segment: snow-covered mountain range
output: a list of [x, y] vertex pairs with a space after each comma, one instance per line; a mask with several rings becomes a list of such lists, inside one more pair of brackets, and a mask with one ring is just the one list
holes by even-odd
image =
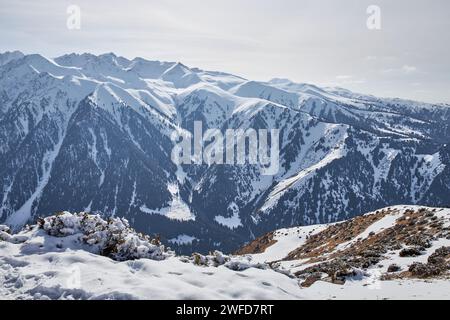
[[[137, 230], [149, 234], [160, 234], [163, 241], [181, 252], [220, 250], [228, 252], [265, 233], [279, 228], [341, 221], [382, 207], [399, 204], [415, 204], [444, 207], [450, 205], [450, 105], [438, 105], [395, 99], [385, 99], [355, 93], [339, 88], [325, 88], [278, 79], [267, 82], [250, 81], [234, 75], [191, 68], [179, 63], [153, 61], [137, 58], [131, 60], [114, 55], [70, 54], [51, 59], [36, 54], [0, 53], [0, 221], [17, 229], [27, 223], [60, 210], [97, 212], [107, 216], [126, 217]], [[202, 121], [204, 129], [280, 129], [280, 170], [276, 176], [264, 176], [257, 165], [175, 165], [171, 160], [173, 131], [192, 132], [194, 121]]]

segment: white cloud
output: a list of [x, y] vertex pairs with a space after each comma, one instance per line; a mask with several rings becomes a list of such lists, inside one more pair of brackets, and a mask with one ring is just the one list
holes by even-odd
[[381, 73], [384, 74], [400, 75], [403, 74], [410, 74], [415, 73], [418, 69], [417, 67], [408, 65], [404, 65], [400, 68], [389, 68], [381, 70]]
[[413, 73], [417, 71], [417, 67], [413, 66], [405, 65], [402, 67], [402, 71], [407, 74]]
[[339, 75], [335, 77], [337, 78], [335, 79], [342, 80], [348, 80], [354, 77], [351, 75]]

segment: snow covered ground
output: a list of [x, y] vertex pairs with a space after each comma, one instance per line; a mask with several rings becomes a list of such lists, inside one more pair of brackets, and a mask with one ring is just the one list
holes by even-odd
[[[99, 217], [79, 214], [62, 213], [40, 221], [38, 225], [27, 228], [15, 235], [11, 234], [6, 226], [0, 226], [0, 299], [247, 299], [450, 299], [450, 280], [444, 277], [429, 279], [393, 279], [385, 282], [379, 279], [389, 264], [396, 263], [404, 267], [415, 261], [425, 262], [435, 248], [450, 245], [450, 240], [438, 239], [424, 255], [414, 258], [401, 258], [396, 255], [348, 278], [345, 284], [340, 285], [326, 281], [318, 281], [309, 287], [303, 287], [300, 280], [292, 274], [310, 264], [302, 265], [305, 261], [296, 259], [275, 263], [287, 256], [294, 250], [307, 244], [310, 238], [337, 224], [302, 227], [278, 230], [273, 235], [274, 243], [265, 249], [263, 253], [235, 256], [227, 256], [217, 252], [207, 256], [194, 254], [190, 257], [178, 256], [158, 242], [132, 230], [125, 220], [116, 218], [106, 221]], [[372, 237], [396, 225], [400, 216], [409, 210], [420, 210], [414, 207], [393, 207], [391, 211], [362, 230], [354, 239], [338, 244], [333, 252], [344, 250], [354, 245], [356, 238], [363, 239]], [[450, 209], [436, 209], [434, 215], [443, 222], [442, 228], [450, 227]]]
[[351, 281], [347, 281], [345, 285], [340, 286], [325, 282], [319, 282], [309, 288], [300, 289], [300, 293], [309, 299], [320, 300], [326, 300], [330, 299], [335, 300], [450, 300], [450, 280], [413, 280], [381, 281], [368, 279], [364, 281], [359, 280]]
[[[0, 292], [0, 299], [300, 299], [297, 282], [283, 274], [269, 270], [266, 265], [254, 264], [245, 257], [236, 257], [230, 258], [217, 253], [213, 256], [178, 257], [171, 251], [148, 242], [126, 226], [122, 226], [119, 219], [113, 219], [116, 223], [106, 225], [106, 229], [97, 227], [97, 223], [104, 224], [105, 221], [98, 217], [94, 220], [95, 232], [87, 231], [67, 212], [63, 220], [64, 225], [55, 222], [46, 230], [35, 226], [16, 235], [8, 234], [6, 225], [0, 228]], [[135, 260], [119, 261], [100, 255], [99, 245], [103, 242], [93, 243], [94, 234], [101, 234], [108, 238], [104, 231], [112, 230], [113, 234], [117, 234], [116, 224], [124, 238], [117, 241], [120, 246], [129, 248], [121, 253], [132, 254], [143, 254], [149, 257]], [[145, 248], [160, 249], [165, 253], [157, 256], [150, 256], [145, 253]]]
[[82, 250], [66, 250], [62, 252], [35, 253], [23, 256], [18, 245], [2, 245], [2, 255], [0, 259], [0, 299], [298, 299], [302, 298], [296, 281], [270, 270], [250, 269], [240, 272], [231, 270], [223, 266], [217, 267], [202, 267], [183, 262], [175, 257], [162, 261], [157, 261], [146, 259], [122, 262], [116, 262], [106, 257], [91, 254]]

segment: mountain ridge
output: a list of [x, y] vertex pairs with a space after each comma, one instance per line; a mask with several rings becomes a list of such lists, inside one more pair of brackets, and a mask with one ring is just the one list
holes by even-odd
[[[413, 102], [400, 99], [385, 99], [353, 93], [347, 90], [323, 88], [284, 81], [256, 82], [226, 73], [190, 68], [179, 63], [151, 61], [140, 58], [131, 60], [114, 55], [70, 54], [49, 60], [39, 55], [18, 55], [0, 67], [0, 161], [2, 166], [0, 220], [19, 227], [43, 215], [62, 210], [100, 212], [107, 216], [124, 216], [138, 231], [163, 234], [169, 238], [185, 235], [196, 240], [175, 247], [182, 252], [209, 250], [213, 248], [230, 251], [260, 235], [277, 228], [343, 220], [381, 207], [403, 203], [437, 206], [450, 206], [447, 195], [450, 189], [450, 106]], [[204, 129], [280, 129], [280, 171], [273, 177], [262, 177], [260, 167], [253, 165], [236, 166], [176, 165], [170, 161], [173, 144], [170, 138], [172, 132], [193, 132], [194, 121], [202, 121]], [[196, 217], [186, 222], [174, 217]]]

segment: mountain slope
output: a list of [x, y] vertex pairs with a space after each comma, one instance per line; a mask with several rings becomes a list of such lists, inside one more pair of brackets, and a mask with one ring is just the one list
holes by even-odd
[[129, 227], [127, 221], [117, 218], [106, 221], [98, 216], [91, 216], [85, 213], [75, 214], [63, 212], [40, 220], [38, 225], [27, 228], [16, 234], [10, 234], [8, 227], [0, 224], [0, 299], [32, 299], [39, 300], [58, 299], [62, 300], [149, 299], [300, 299], [297, 283], [285, 275], [269, 269], [267, 265], [252, 263], [250, 259], [239, 257], [229, 257], [217, 252], [208, 256], [194, 255], [190, 257], [177, 256], [154, 239], [139, 234]]
[[[311, 288], [311, 294], [319, 294], [320, 290], [331, 296], [335, 294], [342, 297], [354, 295], [354, 291], [363, 292], [362, 288], [356, 288], [362, 282], [372, 290], [391, 289], [393, 281], [409, 282], [418, 279], [428, 279], [428, 283], [435, 283], [431, 279], [448, 282], [450, 275], [450, 209], [444, 209], [409, 206], [397, 206], [383, 209], [343, 222], [329, 225], [319, 225], [279, 230], [268, 234], [250, 243], [239, 250], [237, 254], [250, 254], [254, 261], [269, 264], [273, 267], [295, 275], [303, 288]], [[345, 285], [346, 292], [339, 293], [335, 285]], [[394, 288], [392, 292], [378, 291], [381, 295], [396, 294]]]
[[[74, 214], [63, 212], [39, 220], [37, 225], [30, 226], [17, 233], [12, 233], [7, 226], [0, 225], [0, 299], [350, 299], [448, 299], [450, 290], [450, 209], [403, 206], [382, 209], [341, 223], [292, 228], [272, 232], [242, 248], [238, 255], [225, 255], [217, 251], [207, 255], [178, 256], [158, 240], [135, 232], [123, 218], [104, 219], [85, 213]], [[183, 239], [171, 239], [172, 243]]]
[[[230, 74], [187, 67], [181, 63], [150, 61], [140, 58], [131, 60], [114, 55], [70, 54], [50, 60], [40, 55], [1, 54], [0, 78], [0, 220], [17, 229], [41, 216], [64, 210], [98, 212], [106, 216], [126, 217], [135, 228], [142, 232], [162, 235], [163, 241], [179, 237], [192, 240], [173, 245], [178, 252], [208, 251], [212, 248], [230, 251], [237, 249], [239, 245], [277, 228], [341, 221], [381, 207], [405, 203], [444, 207], [449, 205], [450, 181], [449, 167], [450, 107], [395, 99], [385, 99], [353, 93], [339, 88], [323, 88], [279, 79], [268, 82], [250, 81]], [[174, 143], [171, 139], [173, 132], [192, 133], [195, 121], [201, 121], [204, 130], [280, 129], [280, 170], [273, 176], [264, 176], [260, 165], [177, 165], [170, 161]]]

